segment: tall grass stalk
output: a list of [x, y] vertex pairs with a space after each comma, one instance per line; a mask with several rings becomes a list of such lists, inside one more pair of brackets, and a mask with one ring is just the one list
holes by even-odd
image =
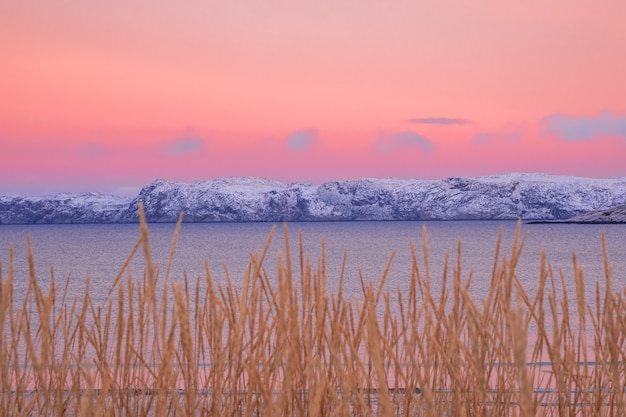
[[[7, 262], [0, 267], [0, 409], [4, 415], [97, 416], [137, 415], [154, 416], [258, 416], [263, 415], [306, 416], [363, 415], [400, 416], [447, 416], [623, 415], [625, 409], [626, 351], [626, 294], [612, 292], [612, 274], [604, 245], [606, 282], [595, 286], [595, 309], [588, 303], [582, 268], [573, 257], [576, 300], [567, 299], [565, 275], [553, 272], [543, 252], [537, 294], [526, 293], [515, 272], [524, 242], [518, 226], [510, 255], [500, 257], [502, 234], [498, 238], [489, 290], [480, 301], [469, 295], [473, 274], [461, 275], [461, 243], [451, 266], [446, 258], [443, 277], [431, 277], [426, 242], [422, 248], [424, 264], [420, 266], [415, 247], [411, 244], [413, 264], [407, 275], [409, 292], [389, 291], [384, 284], [393, 256], [377, 284], [361, 277], [362, 295], [356, 299], [346, 299], [342, 287], [345, 270], [345, 256], [336, 292], [329, 293], [324, 248], [315, 263], [304, 251], [301, 233], [295, 262], [285, 225], [285, 246], [276, 256], [276, 276], [269, 276], [264, 266], [268, 261], [273, 229], [260, 253], [251, 254], [245, 274], [222, 283], [215, 282], [206, 263], [204, 277], [170, 277], [182, 216], [177, 225], [164, 278], [152, 260], [147, 223], [140, 208], [140, 238], [120, 271], [103, 303], [93, 303], [88, 286], [82, 299], [68, 299], [69, 278], [59, 286], [52, 270], [49, 288], [42, 288], [36, 275], [32, 250], [28, 245], [29, 279], [24, 299], [15, 300], [13, 287], [15, 276], [12, 248]], [[128, 265], [141, 247], [146, 264], [142, 277], [133, 276]], [[432, 293], [431, 280], [443, 279], [441, 292]], [[570, 315], [570, 303], [574, 303], [577, 315]]]

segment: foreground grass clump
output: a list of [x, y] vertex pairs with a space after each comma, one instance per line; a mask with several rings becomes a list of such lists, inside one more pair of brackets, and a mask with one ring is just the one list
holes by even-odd
[[[6, 271], [0, 268], [0, 410], [6, 415], [266, 416], [378, 415], [383, 416], [447, 416], [623, 415], [626, 409], [624, 386], [626, 379], [626, 307], [624, 294], [612, 292], [610, 268], [606, 260], [606, 283], [596, 286], [592, 305], [586, 302], [582, 272], [574, 260], [576, 299], [568, 301], [563, 274], [555, 277], [543, 257], [537, 294], [526, 294], [514, 271], [523, 243], [517, 231], [510, 256], [500, 258], [498, 242], [489, 292], [478, 302], [469, 295], [470, 278], [460, 277], [460, 245], [457, 264], [445, 269], [442, 290], [436, 294], [431, 291], [427, 247], [423, 246], [425, 264], [419, 268], [415, 248], [408, 293], [385, 291], [385, 273], [377, 286], [362, 280], [362, 295], [349, 301], [342, 292], [328, 293], [324, 252], [315, 266], [304, 253], [301, 237], [297, 255], [292, 256], [287, 233], [284, 251], [277, 256], [277, 276], [269, 276], [264, 269], [271, 235], [261, 253], [252, 255], [242, 282], [217, 285], [207, 268], [203, 278], [170, 280], [168, 267], [163, 277], [152, 262], [146, 223], [142, 218], [140, 238], [103, 304], [95, 305], [87, 289], [83, 300], [70, 300], [65, 296], [69, 282], [58, 287], [53, 274], [48, 290], [38, 285], [32, 260], [29, 287], [23, 300], [14, 300], [12, 258]], [[146, 266], [142, 279], [134, 279], [127, 268], [131, 258], [143, 247]], [[170, 258], [174, 253], [179, 221]]]

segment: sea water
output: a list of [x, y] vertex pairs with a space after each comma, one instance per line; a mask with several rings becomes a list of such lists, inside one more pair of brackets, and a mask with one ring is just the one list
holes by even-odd
[[[447, 221], [443, 222], [334, 222], [277, 224], [261, 223], [182, 224], [168, 277], [169, 282], [200, 279], [201, 286], [208, 272], [215, 283], [225, 285], [228, 279], [236, 287], [242, 285], [246, 269], [252, 257], [259, 258], [264, 247], [269, 248], [263, 265], [269, 279], [275, 283], [277, 259], [285, 261], [288, 239], [294, 275], [298, 278], [300, 271], [300, 238], [303, 246], [303, 259], [316, 268], [324, 257], [328, 292], [336, 292], [343, 269], [343, 296], [349, 300], [362, 300], [362, 281], [378, 286], [387, 270], [384, 288], [390, 292], [391, 309], [397, 308], [398, 296], [408, 294], [414, 257], [422, 278], [429, 279], [434, 297], [440, 293], [444, 278], [448, 280], [447, 289], [451, 288], [452, 271], [459, 264], [461, 280], [467, 281], [471, 277], [470, 294], [480, 307], [489, 291], [499, 235], [502, 235], [497, 261], [511, 258], [518, 223], [514, 221]], [[117, 276], [141, 236], [138, 223], [112, 225], [0, 225], [0, 262], [2, 279], [6, 280], [11, 262], [13, 269], [14, 304], [19, 308], [26, 294], [29, 281], [28, 244], [32, 250], [35, 279], [45, 292], [54, 276], [58, 300], [68, 281], [66, 303], [81, 302], [87, 290], [96, 307], [104, 304]], [[559, 287], [562, 275], [570, 305], [570, 324], [576, 324], [576, 293], [573, 262], [573, 254], [584, 271], [587, 304], [595, 311], [595, 284], [600, 282], [600, 290], [604, 291], [607, 273], [602, 241], [604, 235], [613, 291], [624, 293], [626, 286], [626, 225], [523, 224], [516, 245], [524, 244], [514, 273], [528, 295], [534, 298], [540, 282], [541, 256], [543, 251]], [[175, 224], [149, 224], [149, 249], [161, 284], [165, 281], [175, 228]], [[123, 279], [141, 280], [145, 269], [144, 248], [140, 245], [121, 275]], [[528, 352], [532, 349], [536, 331], [531, 324], [529, 331]], [[560, 287], [557, 296], [562, 297]]]
[[[503, 235], [498, 260], [510, 259], [517, 221], [433, 221], [429, 222], [330, 222], [288, 223], [287, 227], [294, 273], [300, 273], [299, 233], [302, 237], [304, 252], [314, 267], [321, 258], [323, 241], [329, 292], [336, 289], [341, 275], [342, 261], [345, 255], [344, 292], [348, 298], [361, 293], [361, 278], [378, 286], [389, 260], [393, 256], [385, 285], [392, 292], [408, 289], [413, 259], [412, 242], [420, 273], [425, 276], [427, 268], [434, 291], [443, 279], [444, 264], [448, 258], [448, 278], [458, 259], [459, 244], [461, 256], [461, 277], [465, 280], [472, 274], [471, 294], [478, 300], [483, 299], [489, 289], [499, 233]], [[140, 236], [138, 224], [109, 225], [0, 225], [0, 259], [4, 279], [8, 271], [9, 247], [13, 247], [15, 300], [19, 300], [27, 287], [29, 274], [27, 244], [30, 239], [38, 283], [46, 288], [53, 272], [57, 285], [71, 279], [70, 296], [82, 297], [88, 278], [94, 302], [107, 293]], [[521, 234], [526, 236], [516, 273], [525, 290], [533, 295], [539, 282], [541, 255], [543, 250], [556, 276], [562, 269], [568, 291], [574, 292], [573, 253], [584, 272], [585, 282], [591, 290], [596, 281], [605, 282], [605, 269], [601, 238], [604, 234], [613, 278], [613, 289], [620, 292], [626, 284], [626, 225], [540, 224], [522, 224]], [[252, 254], [262, 252], [272, 228], [276, 227], [264, 264], [270, 277], [275, 276], [277, 256], [286, 254], [284, 225], [267, 223], [182, 223], [169, 276], [172, 281], [205, 277], [207, 265], [213, 279], [218, 282], [225, 282], [227, 273], [234, 284], [241, 282]], [[153, 263], [158, 265], [160, 278], [164, 277], [171, 251], [175, 224], [149, 224], [149, 239]], [[125, 278], [130, 274], [140, 280], [145, 264], [143, 247], [132, 258], [130, 266], [124, 273]], [[424, 237], [429, 252], [424, 251]]]

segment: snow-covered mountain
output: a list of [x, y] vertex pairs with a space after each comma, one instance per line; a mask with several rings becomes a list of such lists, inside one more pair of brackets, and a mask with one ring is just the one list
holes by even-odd
[[136, 222], [138, 218], [138, 201], [143, 201], [146, 216], [149, 222], [175, 222], [182, 209], [187, 222], [266, 221], [393, 220], [476, 219], [508, 219], [549, 220], [566, 219], [585, 212], [626, 204], [626, 178], [598, 179], [553, 176], [542, 174], [509, 174], [483, 177], [457, 177], [437, 180], [395, 179], [366, 179], [330, 182], [319, 185], [281, 182], [248, 177], [227, 178], [189, 183], [178, 183], [158, 180], [143, 188], [137, 197], [133, 199], [95, 194], [63, 194], [51, 197], [32, 198], [0, 196], [0, 223], [87, 223]]
[[0, 224], [53, 224], [76, 223], [112, 223], [123, 221], [120, 216], [122, 211], [126, 210], [131, 203], [133, 199], [96, 193], [63, 193], [52, 196], [40, 197], [25, 197], [0, 195]]
[[568, 222], [585, 223], [626, 223], [626, 205], [622, 205], [606, 209], [593, 210], [582, 214], [577, 215], [567, 220]]

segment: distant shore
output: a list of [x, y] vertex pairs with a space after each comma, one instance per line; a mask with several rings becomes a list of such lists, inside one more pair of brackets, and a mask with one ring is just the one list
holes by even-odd
[[[138, 202], [143, 202], [147, 222], [153, 223], [175, 223], [182, 211], [185, 222], [273, 222], [346, 221], [511, 220], [538, 221], [613, 221], [618, 218], [624, 220], [626, 215], [607, 217], [606, 213], [626, 203], [626, 179], [616, 178], [606, 179], [554, 176], [543, 174], [507, 174], [481, 177], [452, 177], [436, 180], [390, 178], [384, 179], [365, 178], [356, 180], [332, 181], [321, 184], [287, 183], [252, 177], [235, 177], [185, 183], [157, 180], [143, 188], [135, 198], [109, 196], [96, 193], [67, 193], [44, 197], [24, 197], [0, 195], [0, 224], [53, 224], [130, 223], [138, 222]], [[596, 213], [591, 210], [604, 210]]]

